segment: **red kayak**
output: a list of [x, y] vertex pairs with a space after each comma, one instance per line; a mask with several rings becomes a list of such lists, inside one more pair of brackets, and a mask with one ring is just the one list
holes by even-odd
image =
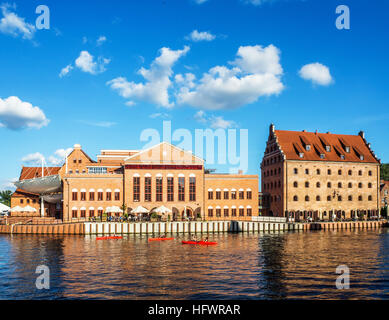
[[117, 239], [121, 239], [124, 237], [120, 236], [105, 236], [101, 237], [96, 237], [96, 240], [102, 240]]
[[149, 238], [148, 241], [163, 241], [170, 240], [174, 240], [174, 238]]
[[217, 242], [201, 241], [182, 241], [182, 244], [186, 244], [201, 245], [217, 245]]

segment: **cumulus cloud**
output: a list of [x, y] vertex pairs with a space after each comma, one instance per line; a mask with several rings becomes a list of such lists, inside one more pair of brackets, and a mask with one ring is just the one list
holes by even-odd
[[189, 47], [185, 46], [183, 50], [171, 50], [170, 48], [164, 47], [160, 49], [160, 54], [151, 64], [149, 69], [144, 68], [142, 67], [138, 72], [145, 80], [145, 82], [135, 83], [137, 82], [129, 81], [123, 77], [119, 77], [107, 82], [107, 83], [112, 89], [117, 91], [122, 97], [135, 99], [152, 103], [165, 107], [173, 107], [174, 104], [169, 101], [169, 89], [172, 84], [171, 78], [173, 73], [172, 67], [177, 61], [189, 51]]
[[47, 163], [46, 161], [46, 157], [42, 154], [39, 152], [31, 153], [25, 156], [21, 159], [22, 162], [27, 164], [30, 165], [35, 165], [40, 166], [42, 163], [42, 159], [45, 165], [47, 165], [47, 164], [55, 166], [62, 166], [65, 161], [65, 157], [71, 153], [73, 149], [74, 148], [68, 148], [66, 149], [62, 148], [56, 150], [53, 155], [50, 155], [47, 159]]
[[106, 70], [105, 66], [110, 62], [110, 59], [107, 59], [102, 57], [98, 57], [97, 62], [94, 58], [88, 51], [81, 51], [79, 57], [75, 60], [75, 64], [78, 68], [84, 72], [86, 72], [94, 75], [100, 73], [104, 72]]
[[225, 129], [231, 128], [237, 126], [236, 122], [232, 120], [226, 120], [221, 116], [213, 116], [215, 115], [208, 116], [203, 110], [199, 110], [199, 111], [195, 113], [194, 118], [197, 122], [207, 125], [214, 129], [220, 129], [218, 128]]
[[70, 64], [68, 65], [62, 69], [59, 75], [60, 79], [61, 78], [67, 75], [73, 68], [74, 67]]
[[39, 107], [35, 106], [28, 102], [21, 101], [17, 96], [11, 96], [3, 100], [0, 97], [0, 127], [5, 127], [10, 129], [15, 130], [26, 128], [34, 128], [39, 129], [44, 126], [46, 126], [49, 122], [44, 113]]
[[200, 32], [197, 30], [193, 30], [189, 35], [185, 37], [188, 40], [195, 41], [193, 42], [206, 41], [211, 41], [215, 39], [216, 37], [216, 36], [207, 31]]
[[279, 94], [284, 88], [281, 78], [283, 71], [280, 62], [280, 53], [279, 49], [272, 45], [264, 47], [258, 45], [254, 46], [243, 46], [239, 48], [236, 59], [229, 64], [233, 67], [220, 66], [216, 66], [212, 68], [206, 73], [193, 88], [183, 85], [177, 94], [177, 101], [181, 104], [187, 104], [198, 108], [218, 110], [219, 109], [233, 109], [256, 101], [263, 96], [268, 96]]
[[32, 153], [25, 156], [20, 160], [24, 163], [26, 163], [32, 165], [40, 165], [42, 164], [42, 160], [45, 161], [45, 157], [40, 153], [38, 152], [34, 152], [36, 153]]
[[31, 24], [27, 23], [24, 18], [20, 17], [16, 14], [9, 10], [13, 8], [7, 4], [2, 4], [0, 7], [3, 16], [0, 21], [0, 32], [6, 34], [16, 37], [20, 36], [24, 39], [30, 40], [34, 37], [35, 31], [35, 27]]
[[327, 86], [333, 82], [333, 79], [331, 75], [328, 67], [320, 63], [316, 62], [317, 63], [313, 63], [305, 65], [300, 69], [299, 74], [303, 79], [312, 81], [315, 84], [326, 86]]
[[103, 44], [107, 39], [105, 36], [101, 36], [97, 39], [96, 43], [98, 47], [99, 46]]
[[0, 181], [0, 191], [9, 190], [13, 191], [14, 190], [16, 189], [14, 182], [18, 181], [20, 179], [16, 178], [13, 178], [9, 179], [5, 179]]
[[69, 148], [65, 149], [59, 149], [54, 152], [54, 155], [49, 156], [48, 160], [51, 165], [58, 166], [62, 166], [65, 161], [66, 156], [70, 154], [72, 152], [73, 148]]

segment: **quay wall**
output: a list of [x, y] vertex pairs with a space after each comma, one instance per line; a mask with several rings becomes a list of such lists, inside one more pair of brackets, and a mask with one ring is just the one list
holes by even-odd
[[292, 231], [329, 230], [373, 229], [382, 227], [385, 221], [332, 222], [306, 223], [291, 223], [244, 221], [196, 221], [192, 222], [150, 222], [126, 223], [104, 222], [97, 223], [87, 222], [75, 223], [53, 224], [28, 224], [0, 225], [0, 234], [70, 234], [74, 235], [91, 234], [154, 234], [169, 233], [173, 234], [184, 233], [208, 233], [231, 232], [269, 232]]

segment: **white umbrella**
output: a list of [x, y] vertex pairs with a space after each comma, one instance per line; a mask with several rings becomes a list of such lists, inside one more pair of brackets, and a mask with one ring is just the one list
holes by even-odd
[[171, 210], [163, 205], [161, 205], [161, 206], [153, 210], [154, 212], [164, 214], [168, 213], [172, 213], [172, 210]]
[[122, 212], [124, 211], [117, 206], [113, 206], [111, 207], [107, 207], [106, 210], [107, 213], [124, 213]]
[[12, 208], [11, 211], [12, 212], [22, 212], [23, 210], [23, 208], [19, 206], [16, 206]]
[[34, 208], [30, 206], [25, 206], [27, 207], [22, 208], [22, 212], [36, 212], [38, 211]]
[[139, 206], [137, 207], [130, 212], [132, 213], [136, 213], [134, 214], [143, 213], [147, 213], [150, 211], [142, 206]]

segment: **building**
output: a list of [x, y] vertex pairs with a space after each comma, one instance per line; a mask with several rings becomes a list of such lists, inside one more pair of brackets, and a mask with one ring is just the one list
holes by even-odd
[[[380, 189], [381, 207], [381, 208], [387, 208], [389, 203], [389, 181], [387, 181], [381, 180]], [[384, 209], [386, 210], [388, 209]]]
[[380, 204], [380, 162], [365, 139], [363, 131], [356, 135], [347, 135], [327, 133], [290, 131], [276, 130], [272, 123], [269, 130], [269, 135], [261, 165], [262, 190], [264, 194], [268, 196], [270, 201], [269, 215], [293, 218], [300, 220], [309, 217], [330, 220], [334, 218], [352, 218], [374, 216], [378, 215]]
[[[172, 211], [165, 218], [174, 220], [188, 217], [212, 220], [251, 220], [252, 216], [258, 216], [258, 176], [238, 174], [207, 174], [204, 168], [204, 160], [197, 157], [189, 151], [185, 151], [166, 142], [164, 142], [145, 150], [102, 150], [96, 161], [89, 157], [82, 149], [80, 145], [75, 145], [73, 150], [67, 157], [65, 164], [61, 167], [47, 168], [23, 167], [18, 184], [19, 189], [12, 195], [12, 206], [30, 204], [40, 212], [40, 203], [43, 199], [44, 215], [58, 218], [67, 221], [86, 219], [97, 216], [128, 213], [140, 206], [151, 212], [163, 205]], [[110, 212], [114, 207], [117, 211]]]

